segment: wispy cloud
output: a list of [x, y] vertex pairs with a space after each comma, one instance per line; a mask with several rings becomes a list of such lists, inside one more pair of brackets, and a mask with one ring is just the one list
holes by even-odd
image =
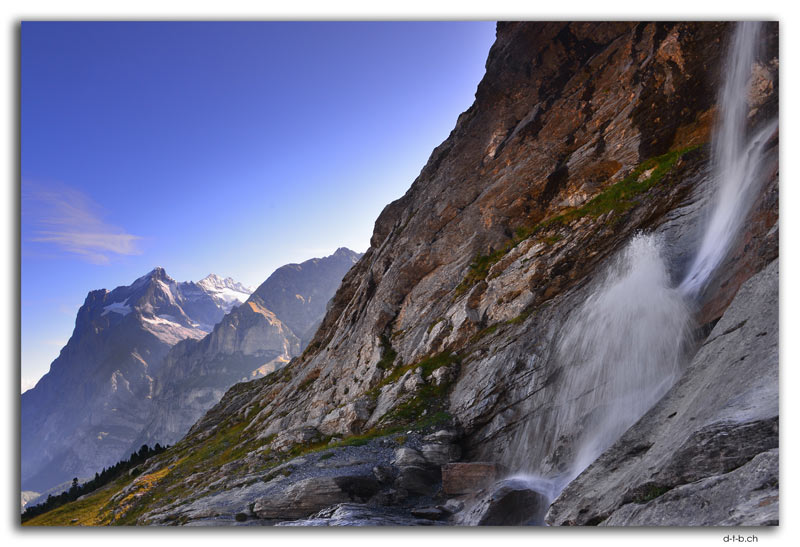
[[112, 255], [128, 255], [141, 254], [137, 243], [141, 238], [103, 220], [104, 215], [101, 207], [82, 192], [62, 184], [43, 185], [26, 181], [23, 187], [23, 216], [33, 227], [31, 241], [51, 244], [63, 251], [74, 254], [91, 263], [98, 264], [105, 264], [109, 262]]

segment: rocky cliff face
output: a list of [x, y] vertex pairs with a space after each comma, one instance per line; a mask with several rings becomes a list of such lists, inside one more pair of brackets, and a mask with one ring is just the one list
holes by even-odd
[[304, 348], [311, 339], [325, 314], [327, 305], [337, 290], [344, 276], [362, 255], [346, 248], [340, 248], [328, 257], [311, 259], [300, 264], [288, 264], [276, 270], [254, 293], [259, 299], [262, 306], [274, 312], [295, 334], [301, 340], [301, 344]]
[[86, 476], [118, 461], [141, 428], [150, 405], [155, 377], [160, 373], [162, 360], [170, 348], [182, 339], [201, 339], [237, 301], [233, 299], [222, 301], [200, 284], [190, 282], [178, 283], [167, 275], [163, 268], [157, 268], [130, 285], [108, 290], [91, 291], [78, 313], [73, 335], [45, 376], [21, 397], [21, 450], [22, 484], [37, 490], [43, 490], [77, 476]]
[[179, 440], [204, 413], [221, 399], [225, 391], [237, 382], [255, 379], [282, 368], [306, 346], [308, 333], [319, 324], [329, 302], [345, 274], [359, 258], [359, 254], [343, 247], [328, 257], [311, 259], [300, 264], [289, 264], [279, 268], [249, 296], [246, 302], [229, 313], [215, 326], [212, 332], [201, 340], [187, 339], [175, 345], [165, 358], [162, 373], [158, 378], [154, 390], [152, 407], [147, 423], [131, 447], [137, 447], [144, 443], [171, 444]]
[[[418, 523], [420, 519], [468, 523], [517, 524], [543, 520], [549, 501], [514, 482], [490, 486], [505, 473], [535, 469], [545, 475], [562, 473], [574, 458], [572, 439], [591, 424], [590, 416], [576, 418], [574, 432], [560, 436], [535, 428], [555, 416], [559, 385], [576, 364], [555, 358], [558, 341], [573, 311], [589, 298], [618, 254], [638, 231], [659, 237], [671, 280], [681, 279], [702, 226], [702, 208], [709, 198], [709, 143], [724, 50], [733, 26], [727, 23], [553, 23], [500, 23], [473, 106], [460, 116], [450, 137], [437, 148], [405, 196], [386, 207], [376, 222], [370, 249], [345, 277], [306, 352], [281, 371], [231, 389], [175, 447], [149, 464], [147, 479], [126, 488], [141, 494], [133, 506], [113, 506], [104, 523], [265, 523], [309, 517], [305, 524]], [[694, 310], [698, 341], [684, 351], [695, 356], [674, 388], [634, 428], [562, 493], [546, 518], [557, 524], [676, 523], [690, 511], [699, 516], [684, 523], [766, 524], [777, 518], [776, 485], [775, 307], [777, 240], [777, 134], [770, 136], [770, 162], [743, 231]], [[754, 125], [777, 111], [777, 25], [766, 28], [766, 46], [757, 60], [749, 121]], [[485, 493], [537, 509], [534, 515], [477, 506], [482, 493], [452, 486], [459, 481], [488, 488]], [[471, 475], [451, 462], [487, 462]], [[703, 496], [720, 494], [719, 506], [704, 513]], [[729, 497], [736, 483], [749, 492], [739, 501]], [[749, 324], [741, 345], [729, 336]], [[727, 356], [741, 360], [730, 379]], [[752, 365], [765, 370], [764, 377], [743, 372]], [[729, 439], [748, 439], [748, 448], [741, 449]], [[758, 300], [764, 308], [747, 311]]]

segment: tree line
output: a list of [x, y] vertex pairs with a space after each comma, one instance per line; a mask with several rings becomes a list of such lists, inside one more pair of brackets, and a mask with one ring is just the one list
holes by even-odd
[[73, 478], [71, 487], [57, 496], [49, 495], [46, 501], [36, 505], [28, 507], [21, 516], [22, 522], [61, 506], [73, 501], [115, 480], [123, 474], [135, 468], [151, 457], [165, 451], [168, 447], [157, 444], [152, 448], [145, 444], [141, 446], [138, 452], [133, 452], [127, 460], [122, 460], [110, 467], [104, 469], [100, 472], [95, 474], [94, 478], [82, 484], [78, 484], [78, 478]]

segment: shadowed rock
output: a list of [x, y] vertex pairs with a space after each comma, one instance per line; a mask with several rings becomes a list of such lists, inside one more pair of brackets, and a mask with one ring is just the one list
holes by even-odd
[[493, 486], [489, 494], [479, 500], [463, 518], [462, 524], [486, 526], [541, 525], [548, 505], [548, 500], [543, 494], [532, 488], [532, 483], [523, 479], [514, 478], [501, 481]]

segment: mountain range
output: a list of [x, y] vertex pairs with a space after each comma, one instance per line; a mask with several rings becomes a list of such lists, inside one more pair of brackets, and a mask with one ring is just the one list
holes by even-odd
[[210, 408], [219, 401], [226, 390], [235, 383], [258, 378], [283, 367], [306, 347], [310, 336], [319, 324], [329, 301], [345, 274], [362, 255], [341, 247], [332, 256], [312, 259], [299, 264], [289, 264], [279, 268], [249, 296], [246, 302], [225, 316], [214, 328], [210, 334], [199, 340], [187, 339], [175, 345], [167, 355], [153, 393], [153, 405], [148, 420], [134, 444], [175, 443]]
[[[166, 444], [177, 440], [208, 407], [213, 405], [230, 385], [238, 381], [253, 379], [284, 365], [302, 350], [300, 339], [279, 317], [264, 305], [264, 297], [277, 306], [303, 335], [318, 321], [343, 275], [361, 255], [341, 248], [329, 257], [281, 267], [256, 292], [232, 279], [212, 274], [198, 282], [176, 282], [160, 266], [127, 286], [91, 291], [77, 314], [74, 332], [47, 374], [21, 397], [21, 477], [24, 490], [43, 491], [74, 476], [87, 477], [114, 463], [145, 442]], [[281, 283], [269, 282], [277, 275]], [[280, 285], [279, 294], [271, 294]]]

